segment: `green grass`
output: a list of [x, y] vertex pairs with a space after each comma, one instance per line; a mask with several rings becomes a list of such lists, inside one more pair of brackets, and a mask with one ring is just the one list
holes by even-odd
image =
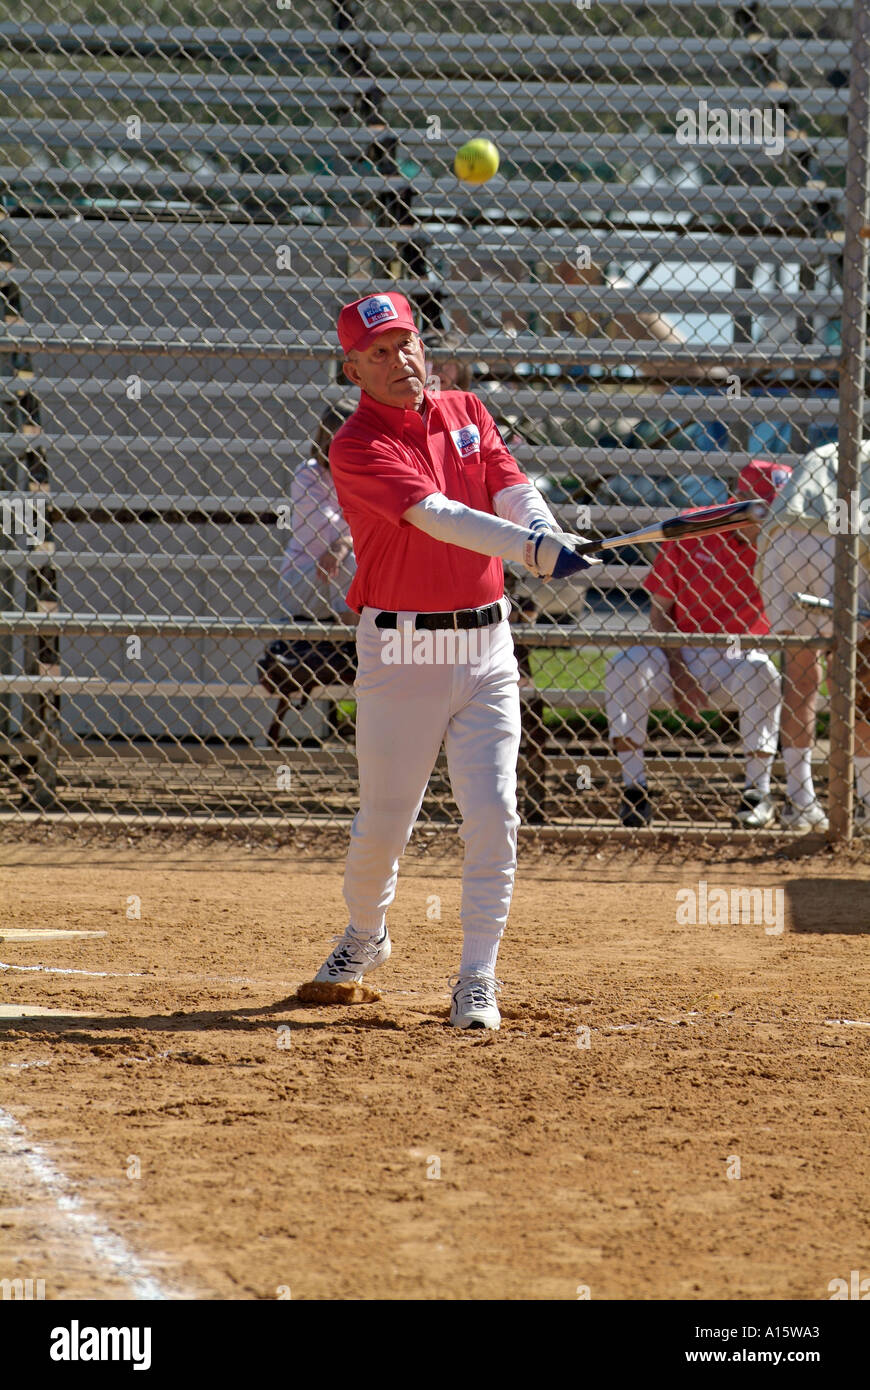
[[[614, 649], [599, 651], [561, 648], [532, 649], [529, 659], [534, 682], [538, 689], [603, 690], [605, 669]], [[544, 713], [547, 726], [567, 725], [606, 731], [607, 723], [604, 714], [555, 706]], [[691, 721], [675, 713], [663, 711], [652, 715], [651, 726], [675, 733], [702, 729], [706, 725], [718, 728], [725, 723], [721, 715], [706, 712], [699, 721]], [[337, 701], [337, 708], [343, 720], [354, 721], [356, 705], [353, 700]], [[819, 737], [827, 736], [828, 713], [821, 713], [818, 722]], [[822, 684], [822, 696], [827, 694], [827, 680]], [[779, 653], [774, 653], [774, 661], [779, 666]]]
[[[609, 650], [594, 654], [590, 651], [575, 651], [564, 648], [545, 648], [531, 651], [530, 663], [535, 684], [539, 688], [594, 690], [603, 689], [605, 668], [614, 652]], [[821, 697], [826, 698], [828, 694], [828, 682], [824, 677], [821, 688]], [[779, 652], [773, 654], [774, 665], [781, 667]]]
[[[539, 688], [594, 690], [603, 689], [605, 666], [611, 655], [611, 651], [596, 653], [562, 649], [545, 648], [530, 652], [530, 663], [535, 684]], [[337, 708], [346, 718], [353, 718], [356, 703], [351, 700], [337, 701]]]
[[536, 687], [543, 688], [590, 690], [603, 690], [605, 668], [612, 651], [594, 653], [583, 651], [574, 651], [563, 648], [547, 648], [530, 651], [530, 664]]

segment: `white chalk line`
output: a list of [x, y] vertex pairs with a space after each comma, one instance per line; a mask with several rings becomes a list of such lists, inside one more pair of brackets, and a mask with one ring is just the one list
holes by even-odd
[[144, 972], [138, 973], [95, 971], [87, 971], [82, 969], [47, 967], [40, 965], [23, 966], [0, 962], [0, 970], [24, 973], [48, 973], [62, 975], [76, 975], [94, 978], [122, 978], [126, 979], [147, 978], [153, 978]]
[[0, 1108], [0, 1134], [7, 1156], [39, 1184], [51, 1200], [59, 1213], [64, 1216], [79, 1237], [89, 1243], [98, 1264], [109, 1266], [113, 1275], [123, 1280], [129, 1287], [134, 1298], [143, 1301], [165, 1301], [186, 1296], [170, 1293], [127, 1246], [124, 1241], [106, 1228], [96, 1215], [86, 1209], [73, 1184], [9, 1113]]

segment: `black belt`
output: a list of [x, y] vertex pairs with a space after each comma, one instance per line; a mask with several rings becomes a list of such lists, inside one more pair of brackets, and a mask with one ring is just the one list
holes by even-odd
[[[503, 620], [503, 603], [499, 601], [485, 607], [444, 612], [418, 612], [415, 616], [414, 627], [419, 630], [448, 629], [473, 629], [490, 625]], [[380, 629], [397, 629], [399, 616], [397, 612], [381, 611], [375, 618], [375, 626]]]

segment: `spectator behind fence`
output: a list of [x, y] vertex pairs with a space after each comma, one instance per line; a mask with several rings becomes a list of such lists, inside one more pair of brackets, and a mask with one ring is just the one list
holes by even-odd
[[[327, 453], [335, 433], [355, 408], [350, 402], [330, 406], [323, 415], [314, 441], [312, 456], [296, 472], [290, 489], [292, 535], [284, 552], [280, 573], [281, 600], [290, 619], [299, 622], [356, 622], [358, 616], [348, 611], [344, 596], [354, 572], [352, 542], [334, 490]], [[270, 644], [258, 664], [259, 681], [269, 693], [279, 696], [276, 711], [267, 738], [276, 745], [281, 738], [283, 719], [292, 700], [307, 697], [317, 686], [353, 683], [356, 668], [354, 643], [281, 639]], [[313, 736], [305, 742], [320, 743]]]
[[468, 391], [472, 390], [473, 370], [471, 361], [461, 361], [451, 354], [462, 341], [461, 335], [451, 330], [431, 339], [427, 348], [427, 372], [426, 389], [433, 393], [457, 390]]
[[[612, 658], [605, 674], [606, 706], [610, 736], [621, 764], [624, 787], [620, 818], [627, 827], [647, 826], [653, 818], [645, 774], [644, 751], [649, 713], [654, 706], [673, 706], [686, 717], [695, 718], [712, 703], [724, 709], [736, 704], [746, 759], [745, 789], [733, 819], [736, 826], [754, 830], [771, 824], [775, 813], [770, 794], [770, 773], [777, 746], [780, 712], [780, 680], [775, 665], [763, 650], [742, 647], [738, 641], [736, 649], [632, 647]], [[753, 573], [758, 525], [662, 545], [644, 586], [651, 597], [650, 625], [655, 632], [727, 632], [739, 637], [766, 634], [770, 629]], [[792, 470], [783, 465], [755, 459], [740, 472], [736, 498], [758, 497], [770, 504]]]
[[313, 445], [313, 454], [297, 471], [292, 481], [290, 498], [292, 533], [285, 550], [280, 572], [282, 596], [288, 615], [296, 619], [333, 621], [348, 611], [344, 598], [354, 571], [352, 541], [336, 495], [329, 467], [328, 450], [335, 433], [355, 408], [351, 403], [339, 403], [328, 408], [323, 415]]
[[[859, 608], [870, 608], [870, 539], [861, 505], [870, 495], [870, 442], [861, 445], [859, 494], [844, 507], [837, 504], [837, 444], [828, 444], [804, 456], [771, 509], [759, 539], [757, 576], [773, 633], [830, 636], [833, 624], [823, 610], [806, 610], [795, 602], [794, 595], [803, 591], [828, 600], [833, 599], [833, 573], [836, 533], [854, 525], [859, 537]], [[811, 762], [816, 733], [816, 705], [822, 678], [821, 656], [815, 648], [788, 649], [784, 664], [782, 727], [782, 748], [786, 774], [786, 803], [781, 813], [782, 825], [799, 831], [828, 829], [828, 819], [815, 794]], [[870, 828], [870, 638], [865, 631], [857, 651], [856, 721], [854, 765], [858, 797], [856, 824], [863, 832]]]

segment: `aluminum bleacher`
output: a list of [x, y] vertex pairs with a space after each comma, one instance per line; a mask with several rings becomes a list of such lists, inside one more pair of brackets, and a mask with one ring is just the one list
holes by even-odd
[[[1, 23], [0, 246], [6, 319], [0, 354], [4, 425], [2, 490], [45, 499], [50, 534], [37, 546], [2, 537], [0, 581], [6, 612], [204, 620], [201, 633], [149, 635], [138, 658], [119, 632], [0, 632], [0, 737], [32, 754], [36, 803], [56, 804], [56, 748], [90, 739], [258, 740], [265, 717], [253, 674], [266, 627], [287, 628], [277, 578], [290, 485], [327, 403], [343, 398], [333, 324], [341, 301], [370, 288], [396, 287], [413, 299], [434, 346], [452, 331], [451, 356], [475, 366], [474, 389], [517, 434], [514, 453], [533, 478], [573, 481], [556, 508], [569, 526], [581, 504], [592, 527], [606, 533], [666, 512], [624, 481], [665, 480], [679, 503], [699, 478], [730, 487], [760, 438], [788, 463], [835, 429], [849, 66], [848, 9], [830, 0], [728, 7], [699, 0], [625, 2], [604, 16], [565, 0], [458, 5], [294, 4], [283, 27], [258, 28], [242, 3], [224, 8], [226, 27], [168, 26], [117, 9], [117, 23], [45, 22], [35, 15]], [[613, 604], [605, 625], [587, 612], [583, 586], [567, 586], [554, 600], [554, 615], [574, 610], [580, 626], [564, 647], [599, 654], [637, 604], [649, 552], [603, 565], [595, 589]], [[681, 145], [674, 135], [680, 109], [766, 109], [782, 123], [783, 148], [776, 156], [752, 143]], [[484, 130], [499, 144], [501, 171], [482, 189], [459, 184], [451, 170], [455, 147]], [[562, 691], [563, 705], [600, 709], [600, 688]], [[252, 626], [249, 637], [205, 626], [223, 621]]]

